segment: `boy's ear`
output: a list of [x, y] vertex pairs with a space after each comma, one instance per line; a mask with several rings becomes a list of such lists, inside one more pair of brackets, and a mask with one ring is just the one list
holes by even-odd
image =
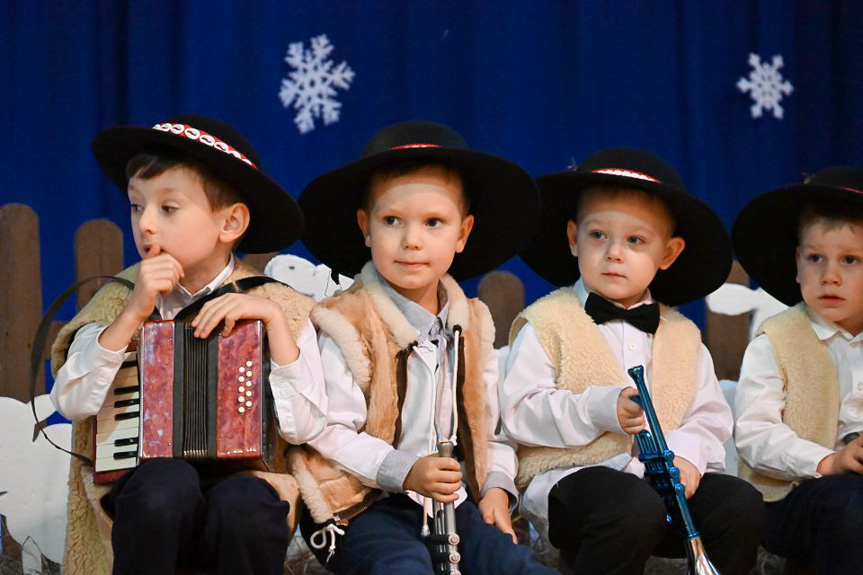
[[455, 253], [460, 253], [464, 250], [468, 238], [472, 230], [474, 222], [474, 215], [468, 215], [462, 219], [459, 236], [455, 248]]
[[569, 220], [567, 224], [566, 232], [569, 243], [571, 253], [574, 257], [578, 257], [577, 242], [577, 225], [575, 221]]
[[664, 270], [668, 269], [680, 255], [685, 247], [685, 240], [681, 237], [672, 237], [667, 241], [665, 252], [662, 260], [658, 269]]
[[361, 209], [357, 209], [357, 222], [361, 230], [363, 236], [365, 240], [366, 247], [371, 247], [371, 240], [369, 232], [369, 220], [368, 215], [365, 210]]
[[248, 206], [244, 203], [238, 202], [223, 208], [223, 225], [220, 235], [220, 239], [225, 243], [232, 244], [242, 237], [246, 231], [250, 223], [250, 214]]

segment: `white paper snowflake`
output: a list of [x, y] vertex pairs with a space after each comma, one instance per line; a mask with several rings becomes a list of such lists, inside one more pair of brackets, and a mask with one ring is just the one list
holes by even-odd
[[784, 95], [788, 97], [793, 91], [793, 87], [789, 81], [784, 80], [779, 70], [784, 64], [782, 55], [774, 55], [771, 63], [762, 63], [760, 56], [750, 52], [748, 62], [752, 69], [749, 74], [749, 78], [740, 78], [735, 86], [743, 93], [749, 92], [754, 102], [750, 109], [752, 118], [761, 118], [763, 110], [772, 111], [775, 119], [782, 119], [784, 111], [780, 103]]
[[339, 120], [341, 103], [335, 100], [336, 89], [348, 90], [354, 76], [353, 71], [344, 60], [336, 66], [328, 57], [334, 48], [327, 36], [322, 34], [310, 40], [310, 50], [305, 50], [302, 42], [290, 43], [285, 62], [295, 70], [288, 73], [288, 77], [283, 79], [279, 95], [284, 107], [289, 107], [293, 102], [293, 108], [298, 111], [293, 121], [301, 133], [307, 133], [315, 128], [314, 118], [322, 119], [326, 126]]

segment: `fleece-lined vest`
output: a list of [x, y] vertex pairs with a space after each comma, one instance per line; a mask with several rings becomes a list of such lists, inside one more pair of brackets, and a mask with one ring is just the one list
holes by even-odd
[[[100, 500], [110, 489], [110, 485], [94, 485], [92, 468], [84, 465], [76, 458], [72, 458], [69, 479], [68, 525], [65, 549], [64, 567], [66, 575], [110, 573], [113, 559], [110, 537], [112, 521], [101, 508]], [[110, 324], [125, 306], [131, 290], [114, 281], [103, 287], [74, 318], [60, 330], [52, 348], [52, 368], [55, 374], [65, 362], [67, 352], [76, 331], [86, 324], [95, 322]], [[288, 320], [292, 332], [298, 336], [305, 327], [315, 301], [280, 284], [272, 283], [252, 289], [248, 293], [265, 297], [280, 304]], [[293, 478], [287, 474], [286, 444], [280, 439], [273, 472], [249, 472], [269, 481], [282, 499], [292, 504], [288, 521], [292, 533], [297, 518], [298, 488]], [[73, 423], [73, 451], [89, 456], [93, 453], [91, 417]], [[238, 260], [234, 270], [225, 283], [261, 274]], [[117, 275], [134, 282], [137, 277], [139, 265], [135, 265]]]
[[[782, 419], [799, 437], [831, 449], [835, 446], [840, 402], [838, 377], [826, 345], [820, 341], [812, 328], [805, 304], [802, 303], [765, 321], [759, 332], [768, 335], [782, 377], [786, 396]], [[771, 502], [783, 499], [799, 481], [780, 480], [762, 475], [740, 460], [739, 465], [739, 475], [754, 485], [763, 495], [765, 501]]]
[[[312, 319], [318, 329], [332, 338], [343, 353], [348, 370], [365, 395], [368, 419], [361, 431], [397, 446], [402, 425], [400, 409], [404, 401], [408, 356], [416, 338], [416, 332], [388, 296], [370, 261], [363, 269], [356, 282], [346, 291], [320, 304], [312, 313]], [[467, 470], [465, 477], [469, 493], [478, 500], [488, 473], [488, 452], [483, 365], [493, 351], [494, 328], [488, 308], [477, 300], [468, 300], [453, 278], [445, 275], [441, 280], [449, 301], [448, 328], [461, 327], [457, 398], [459, 423], [458, 442], [462, 449]], [[364, 485], [354, 476], [339, 470], [308, 446], [292, 448], [289, 456], [292, 473], [298, 482], [304, 502], [317, 524], [332, 521], [343, 524], [368, 507], [381, 493]]]
[[[555, 291], [531, 305], [516, 318], [510, 333], [510, 344], [527, 322], [532, 324], [544, 349], [555, 368], [557, 388], [582, 393], [590, 386], [626, 386], [632, 383], [594, 322], [586, 313], [573, 287], [566, 287]], [[652, 375], [651, 398], [664, 432], [679, 427], [695, 395], [697, 359], [702, 340], [697, 326], [677, 312], [661, 305], [661, 320], [652, 345]], [[524, 489], [534, 476], [558, 468], [594, 465], [630, 450], [631, 436], [606, 432], [581, 448], [519, 447], [519, 471], [515, 483]]]

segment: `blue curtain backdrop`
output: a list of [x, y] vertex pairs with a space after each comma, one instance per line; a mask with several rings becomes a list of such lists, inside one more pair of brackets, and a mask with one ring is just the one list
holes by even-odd
[[[105, 216], [117, 222], [127, 235], [126, 262], [138, 258], [129, 232], [127, 199], [101, 175], [90, 153], [90, 141], [100, 128], [116, 124], [152, 125], [178, 113], [195, 112], [219, 117], [236, 126], [256, 146], [266, 171], [296, 196], [315, 175], [356, 158], [369, 135], [390, 122], [425, 118], [454, 126], [475, 147], [518, 161], [534, 176], [563, 169], [601, 147], [625, 145], [652, 149], [677, 167], [688, 189], [712, 205], [729, 226], [742, 205], [756, 194], [834, 164], [860, 163], [863, 151], [863, 4], [859, 0], [805, 1], [772, 0], [535, 2], [442, 0], [432, 2], [378, 1], [172, 1], [3, 0], [0, 59], [2, 129], [0, 143], [0, 203], [23, 202], [36, 209], [41, 221], [45, 305], [74, 280], [73, 243], [75, 229], [86, 220]], [[335, 89], [341, 118], [328, 126], [318, 117], [304, 134], [293, 123], [298, 110], [284, 107], [279, 97], [282, 80], [296, 68], [284, 60], [290, 44], [301, 43], [309, 51], [312, 39], [325, 35], [333, 49], [325, 60], [347, 63], [354, 75], [348, 89]], [[736, 86], [751, 73], [750, 52], [771, 68], [780, 55], [779, 84], [794, 87], [781, 98], [782, 118], [767, 108], [759, 119], [751, 116], [752, 97]], [[526, 283], [528, 302], [551, 290], [517, 258], [505, 265]], [[698, 321], [702, 317], [700, 303], [683, 309]], [[299, 243], [287, 251], [309, 257]], [[475, 293], [476, 281], [466, 283], [468, 293]]]

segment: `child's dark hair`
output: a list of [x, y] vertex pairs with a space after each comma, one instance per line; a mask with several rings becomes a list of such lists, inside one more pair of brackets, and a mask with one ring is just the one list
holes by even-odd
[[471, 199], [468, 186], [462, 173], [455, 167], [444, 162], [433, 162], [421, 160], [406, 160], [401, 162], [383, 166], [375, 170], [369, 178], [360, 196], [358, 208], [368, 212], [370, 208], [369, 203], [371, 188], [371, 183], [374, 178], [391, 179], [427, 169], [439, 169], [449, 178], [457, 180], [462, 184], [462, 197], [465, 216], [471, 212]]
[[804, 230], [817, 221], [823, 223], [828, 227], [841, 227], [845, 225], [854, 225], [863, 226], [863, 202], [842, 201], [836, 198], [824, 198], [811, 201], [805, 205], [801, 211], [797, 231], [797, 241], [799, 246]]
[[204, 164], [168, 149], [152, 148], [134, 155], [126, 164], [125, 173], [127, 179], [138, 177], [146, 180], [157, 176], [174, 167], [183, 166], [193, 169], [202, 179], [203, 187], [211, 209], [215, 210], [239, 202], [244, 202], [243, 198], [235, 187], [216, 175]]

